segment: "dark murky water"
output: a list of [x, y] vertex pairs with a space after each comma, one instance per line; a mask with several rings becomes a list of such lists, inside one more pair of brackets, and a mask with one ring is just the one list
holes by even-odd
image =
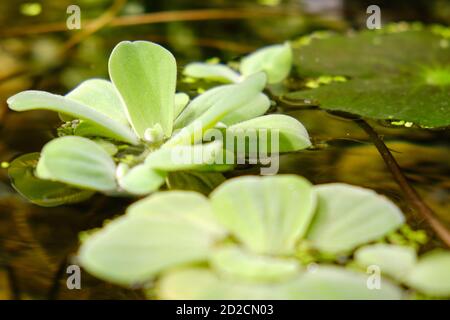
[[[306, 6], [300, 7], [297, 1], [280, 1], [282, 6], [288, 5], [298, 11], [298, 15], [288, 17], [194, 22], [178, 22], [117, 28], [106, 28], [85, 39], [75, 47], [57, 56], [69, 37], [65, 32], [50, 32], [28, 35], [33, 25], [64, 21], [66, 17], [65, 9], [72, 1], [35, 1], [43, 4], [37, 16], [26, 16], [20, 4], [25, 1], [0, 1], [0, 24], [2, 32], [19, 27], [23, 34], [11, 37], [0, 34], [0, 161], [9, 161], [20, 154], [37, 151], [54, 136], [58, 119], [55, 114], [46, 112], [13, 113], [6, 110], [6, 98], [16, 92], [31, 88], [63, 93], [88, 77], [106, 77], [106, 61], [111, 48], [120, 40], [145, 39], [160, 42], [171, 49], [179, 61], [180, 68], [188, 61], [203, 59], [215, 56], [225, 60], [235, 59], [259, 46], [301, 36], [314, 30], [327, 29], [342, 30], [350, 26], [364, 25], [366, 1], [306, 1]], [[19, 298], [24, 299], [56, 297], [60, 298], [93, 299], [143, 298], [140, 292], [121, 289], [97, 280], [83, 273], [82, 290], [67, 290], [65, 284], [64, 264], [70, 262], [78, 244], [78, 232], [102, 225], [103, 220], [122, 213], [130, 200], [109, 198], [99, 195], [82, 204], [52, 208], [41, 208], [28, 203], [11, 189], [6, 170], [0, 168], [0, 299]], [[282, 156], [280, 172], [303, 175], [315, 183], [340, 181], [368, 187], [386, 195], [402, 207], [412, 227], [427, 229], [426, 224], [409, 208], [378, 153], [365, 134], [354, 122], [338, 118], [323, 111], [287, 109], [283, 111], [298, 118], [308, 130], [316, 146], [314, 150]], [[386, 127], [376, 123], [372, 123], [385, 140], [409, 179], [443, 222], [450, 227], [450, 149], [448, 131], [437, 131]], [[390, 20], [411, 19], [426, 22], [450, 23], [450, 5], [445, 1], [425, 1], [382, 1], [383, 19]], [[204, 8], [203, 1], [129, 1], [124, 13], [137, 14], [162, 10]], [[83, 1], [87, 17], [93, 18], [109, 7], [111, 0]], [[231, 7], [231, 1], [208, 1], [209, 7], [219, 8]], [[258, 173], [258, 168], [237, 171], [230, 175]], [[428, 246], [433, 247], [442, 245], [429, 231], [431, 238]], [[253, 6], [253, 1], [243, 1], [241, 6]], [[301, 14], [307, 8], [312, 14]]]

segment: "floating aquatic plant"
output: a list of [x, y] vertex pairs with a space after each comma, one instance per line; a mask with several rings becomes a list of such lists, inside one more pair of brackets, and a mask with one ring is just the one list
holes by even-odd
[[[418, 291], [438, 296], [449, 296], [450, 292], [447, 281], [448, 253], [431, 253], [416, 261], [416, 254], [413, 248], [388, 245], [360, 246], [380, 239], [400, 227], [404, 221], [403, 214], [392, 202], [370, 190], [345, 184], [336, 183], [313, 186], [304, 178], [291, 175], [281, 175], [270, 177], [242, 177], [229, 180], [213, 191], [209, 198], [195, 192], [169, 191], [156, 193], [131, 205], [125, 215], [107, 223], [105, 227], [84, 235], [77, 259], [87, 271], [100, 278], [123, 286], [151, 288], [146, 290], [164, 299], [399, 299], [407, 296], [395, 282], [401, 282]], [[349, 256], [358, 248], [355, 260], [362, 270], [319, 261], [306, 269], [296, 257], [296, 253], [306, 245], [312, 249], [333, 256], [335, 262]], [[376, 290], [367, 286], [369, 274], [365, 273], [364, 267], [378, 264], [383, 274], [380, 288]]]
[[[215, 87], [191, 100], [186, 93], [176, 93], [176, 60], [170, 52], [157, 44], [143, 41], [129, 42], [125, 41], [118, 44], [112, 52], [109, 61], [109, 72], [111, 81], [96, 79], [87, 80], [64, 96], [41, 91], [25, 91], [8, 98], [8, 104], [11, 109], [17, 111], [44, 109], [58, 112], [64, 121], [58, 132], [60, 136], [45, 145], [40, 155], [36, 153], [20, 157], [11, 164], [9, 172], [14, 186], [25, 197], [40, 205], [51, 206], [83, 200], [97, 190], [109, 194], [145, 194], [155, 191], [164, 184], [169, 172], [196, 170], [213, 172], [231, 169], [236, 161], [216, 164], [215, 160], [237, 151], [227, 147], [226, 138], [233, 139], [239, 132], [267, 130], [269, 134], [276, 131], [279, 136], [279, 150], [273, 150], [268, 140], [257, 139], [257, 148], [277, 152], [286, 152], [300, 150], [310, 146], [309, 136], [301, 123], [294, 118], [284, 115], [264, 115], [270, 106], [270, 99], [262, 92], [266, 84], [266, 70], [270, 81], [272, 72], [265, 67], [271, 57], [266, 57], [262, 68], [257, 68], [258, 61], [252, 63], [253, 72], [249, 71], [235, 83]], [[219, 129], [222, 136], [205, 139], [208, 129]], [[172, 157], [176, 153], [185, 160], [177, 163]], [[192, 154], [202, 154], [201, 160], [194, 162]], [[275, 55], [272, 59], [275, 65], [279, 57]]]

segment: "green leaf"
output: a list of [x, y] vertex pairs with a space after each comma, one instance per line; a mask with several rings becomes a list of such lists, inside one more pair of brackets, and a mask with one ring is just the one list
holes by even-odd
[[307, 235], [307, 239], [311, 241], [314, 247], [322, 251], [332, 253], [343, 253], [351, 250], [362, 244], [379, 239], [388, 233], [398, 228], [404, 221], [403, 215], [399, 209], [393, 203], [383, 196], [379, 195], [371, 190], [345, 184], [337, 183], [315, 186], [314, 188], [318, 196], [318, 206], [313, 220]]
[[372, 300], [376, 299], [397, 300], [402, 298], [402, 289], [386, 281], [381, 281], [380, 289], [372, 290], [367, 287], [367, 274], [354, 272], [335, 266], [322, 266], [313, 271], [300, 273], [297, 278], [277, 283], [253, 283], [235, 279], [224, 278], [206, 269], [197, 268], [185, 269], [170, 272], [164, 275], [157, 285], [157, 294], [160, 299], [213, 300], [272, 300], [321, 299], [339, 300], [354, 299]]
[[321, 108], [334, 111], [342, 111], [374, 119], [401, 120], [426, 127], [441, 127], [450, 125], [450, 90], [450, 86], [444, 87], [430, 85], [421, 79], [416, 79], [393, 77], [384, 77], [380, 79], [372, 79], [350, 80], [346, 82], [338, 82], [323, 86], [313, 90], [301, 91], [286, 95], [290, 99], [305, 99], [317, 101]]
[[390, 76], [398, 74], [408, 74], [420, 65], [427, 65], [449, 63], [450, 49], [441, 43], [442, 37], [427, 30], [407, 30], [403, 32], [364, 31], [342, 35], [333, 35], [322, 38], [312, 39], [308, 44], [300, 46], [294, 50], [294, 64], [301, 75], [307, 77], [315, 77], [323, 75], [340, 75], [355, 78], [367, 78], [377, 76]]
[[168, 191], [164, 192], [159, 192], [149, 196], [132, 204], [127, 210], [127, 215], [142, 215], [159, 214], [168, 216], [172, 216], [176, 219], [184, 219], [199, 226], [201, 226], [210, 233], [220, 238], [224, 236], [226, 232], [218, 223], [212, 213], [211, 205], [206, 197], [198, 193], [187, 191]]
[[428, 253], [421, 257], [416, 265], [407, 276], [407, 284], [412, 287], [426, 294], [439, 297], [450, 297], [450, 252], [438, 250], [433, 251]]
[[228, 126], [244, 121], [255, 118], [264, 114], [270, 107], [270, 101], [268, 97], [264, 94], [260, 93], [250, 101], [248, 103], [225, 116], [220, 122]]
[[217, 188], [211, 195], [214, 212], [221, 223], [239, 240], [249, 249], [259, 254], [283, 254], [292, 253], [297, 242], [305, 233], [313, 215], [316, 202], [316, 197], [311, 185], [306, 179], [292, 175], [282, 175], [270, 177], [243, 177], [227, 181]]
[[19, 157], [12, 161], [8, 170], [12, 185], [16, 191], [31, 202], [44, 207], [51, 207], [84, 201], [93, 195], [95, 193], [90, 191], [77, 189], [62, 183], [39, 179], [34, 174], [34, 170], [38, 162], [39, 157], [39, 153], [31, 153]]
[[390, 276], [396, 280], [403, 281], [408, 272], [413, 268], [416, 263], [417, 259], [416, 251], [412, 247], [382, 244], [371, 245], [365, 246], [357, 250], [354, 255], [356, 262], [363, 267], [368, 267], [372, 265], [378, 266], [383, 274]]
[[158, 283], [156, 289], [157, 294], [159, 299], [176, 300], [264, 300], [285, 299], [289, 299], [289, 293], [281, 284], [257, 284], [223, 279], [213, 272], [207, 269], [195, 268], [183, 269], [165, 274]]
[[217, 250], [211, 257], [210, 262], [215, 270], [224, 277], [238, 279], [258, 283], [282, 281], [293, 277], [298, 274], [300, 269], [298, 263], [292, 259], [283, 259], [274, 257], [257, 255], [243, 250], [236, 246], [228, 246]]
[[172, 147], [163, 147], [149, 154], [145, 160], [145, 165], [150, 168], [167, 171], [179, 171], [199, 168], [205, 166], [213, 165], [217, 163], [216, 161], [222, 153], [222, 141], [215, 141], [210, 143], [191, 145], [180, 145]]
[[185, 93], [181, 92], [175, 94], [174, 111], [174, 121], [184, 109], [186, 107], [190, 100], [190, 97]]
[[112, 83], [106, 80], [100, 79], [91, 79], [83, 82], [72, 91], [65, 95], [65, 97], [71, 100], [79, 102], [94, 109], [99, 112], [124, 125], [128, 126], [129, 124], [125, 112], [125, 108], [122, 103], [121, 99]]
[[231, 83], [238, 82], [240, 77], [239, 73], [227, 66], [222, 64], [215, 64], [207, 63], [195, 62], [187, 65], [182, 73], [186, 76], [194, 78], [200, 78], [212, 81], [216, 81], [228, 83], [231, 82]]
[[138, 136], [143, 138], [145, 130], [159, 123], [163, 129], [165, 136], [170, 137], [172, 130], [175, 97], [176, 75], [176, 62], [174, 57], [169, 51], [157, 44], [144, 41], [137, 41], [133, 42], [123, 41], [118, 44], [112, 52], [109, 61], [109, 73], [112, 81], [119, 92], [126, 106], [126, 110], [128, 118]]
[[[299, 121], [292, 117], [280, 114], [273, 114], [259, 117], [232, 125], [226, 129], [226, 139], [233, 139], [241, 137], [249, 136], [253, 133], [255, 134], [257, 139], [250, 140], [258, 143], [258, 150], [263, 149], [267, 150], [267, 152], [285, 152], [302, 150], [311, 146], [311, 144], [307, 130], [305, 128]], [[278, 147], [272, 145], [273, 138], [278, 143]], [[275, 134], [274, 138], [271, 137]]]
[[272, 84], [280, 82], [288, 76], [290, 72], [292, 64], [292, 51], [289, 43], [287, 43], [280, 45], [274, 45], [262, 48], [247, 56], [242, 59], [240, 67], [240, 71], [244, 76], [248, 76], [257, 72], [264, 71], [267, 75], [268, 79], [268, 83]]
[[447, 40], [427, 30], [409, 30], [402, 32], [390, 33], [365, 31], [346, 36], [342, 35], [333, 36], [322, 39], [313, 39], [308, 45], [299, 47], [295, 54], [296, 62], [300, 74], [306, 77], [326, 75], [336, 75], [350, 77], [346, 82], [335, 82], [310, 90], [306, 90], [287, 94], [286, 98], [296, 100], [310, 100], [320, 105], [323, 109], [346, 112], [374, 119], [400, 120], [426, 127], [444, 127], [450, 125], [450, 56], [450, 47], [445, 44]]
[[166, 173], [158, 170], [151, 169], [147, 165], [143, 164], [139, 164], [134, 167], [127, 172], [123, 177], [119, 178], [119, 184], [124, 190], [133, 194], [140, 195], [144, 195], [150, 193], [159, 189], [163, 185], [165, 181]]
[[261, 91], [264, 88], [266, 77], [263, 73], [259, 73], [253, 75], [240, 84], [219, 86], [207, 91], [196, 98], [187, 106], [177, 119], [175, 123], [175, 128], [183, 128], [177, 134], [166, 143], [166, 146], [197, 143], [202, 140], [203, 134], [206, 130], [213, 127], [227, 115], [236, 110], [255, 98]]
[[116, 189], [115, 174], [115, 163], [106, 151], [94, 142], [85, 138], [73, 136], [65, 136], [51, 141], [44, 146], [36, 169], [36, 173], [39, 178], [62, 182], [82, 188], [103, 191], [110, 191]]
[[223, 118], [232, 111], [243, 106], [253, 100], [263, 89], [265, 85], [266, 77], [262, 72], [255, 75], [240, 83], [235, 84], [223, 85], [215, 87], [201, 94], [191, 101], [176, 120], [174, 126], [176, 128], [181, 128], [185, 127], [193, 122], [212, 109], [217, 113], [226, 111], [219, 120]]
[[138, 140], [136, 136], [129, 127], [117, 122], [88, 106], [73, 100], [60, 96], [41, 91], [35, 91], [31, 90], [19, 93], [9, 98], [7, 102], [10, 109], [17, 111], [39, 110], [40, 109], [53, 111], [68, 115], [78, 119], [85, 120], [94, 124], [99, 128], [98, 135], [113, 138], [117, 140], [133, 144], [137, 144]]
[[205, 195], [209, 195], [214, 189], [226, 180], [224, 176], [220, 173], [214, 172], [200, 172], [196, 171], [186, 172], [179, 171], [175, 172], [169, 172], [167, 179], [167, 185], [170, 190], [176, 190], [195, 191], [201, 193]]
[[290, 299], [323, 300], [396, 300], [402, 299], [403, 292], [399, 287], [385, 280], [381, 280], [379, 288], [369, 288], [368, 284], [370, 279], [368, 274], [347, 270], [341, 267], [329, 265], [322, 265], [301, 274], [297, 281], [292, 281], [289, 285], [291, 294]]
[[157, 207], [151, 206], [148, 211], [143, 212], [139, 209], [133, 208], [129, 209], [133, 212], [108, 223], [104, 228], [93, 234], [83, 242], [78, 255], [79, 260], [84, 269], [95, 276], [110, 282], [130, 286], [144, 283], [150, 280], [162, 270], [182, 264], [200, 261], [207, 259], [214, 244], [222, 235], [208, 223], [199, 216], [199, 212], [188, 212], [183, 210], [183, 203], [172, 203], [173, 207], [178, 207], [178, 210], [168, 210], [166, 205], [159, 213]]

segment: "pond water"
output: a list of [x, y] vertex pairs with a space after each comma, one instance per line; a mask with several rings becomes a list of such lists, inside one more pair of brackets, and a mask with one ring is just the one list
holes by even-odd
[[[305, 1], [279, 0], [239, 1], [239, 10], [233, 10], [230, 15], [263, 6], [263, 12], [238, 19], [212, 19], [198, 20], [194, 14], [184, 20], [176, 17], [167, 22], [149, 24], [136, 19], [134, 25], [104, 27], [93, 34], [78, 39], [64, 29], [68, 1], [1, 1], [0, 6], [0, 162], [8, 162], [21, 154], [39, 151], [45, 143], [55, 136], [59, 119], [54, 113], [39, 111], [16, 113], [7, 110], [6, 99], [14, 93], [31, 88], [64, 94], [81, 81], [91, 77], [107, 77], [107, 56], [118, 41], [140, 39], [158, 42], [170, 49], [177, 58], [179, 71], [188, 62], [216, 57], [224, 61], [235, 60], [261, 46], [297, 38], [316, 30], [329, 30], [342, 31], [352, 27], [365, 28], [366, 11], [370, 1], [312, 0]], [[23, 299], [48, 298], [71, 299], [144, 299], [140, 291], [126, 290], [101, 281], [83, 273], [82, 284], [83, 290], [68, 290], [65, 285], [65, 266], [73, 262], [73, 255], [77, 250], [79, 232], [101, 226], [104, 220], [121, 214], [131, 200], [120, 198], [108, 198], [99, 194], [80, 204], [51, 208], [43, 208], [29, 203], [15, 192], [10, 184], [6, 168], [0, 170], [0, 299], [18, 298]], [[314, 183], [345, 182], [370, 188], [389, 197], [403, 209], [412, 228], [427, 230], [430, 239], [423, 250], [444, 246], [421, 217], [411, 209], [366, 133], [353, 122], [320, 110], [285, 106], [278, 110], [293, 116], [303, 123], [312, 137], [314, 148], [281, 157], [280, 173], [294, 173], [304, 176]], [[448, 130], [431, 130], [390, 126], [384, 123], [371, 121], [371, 125], [381, 134], [410, 181], [443, 224], [450, 228], [450, 138]], [[383, 23], [403, 20], [450, 24], [450, 5], [449, 1], [381, 1]], [[158, 1], [130, 0], [119, 2], [120, 14], [129, 17], [159, 11], [204, 9], [205, 1]], [[83, 19], [94, 19], [110, 8], [114, 0], [85, 0], [81, 2]], [[234, 1], [212, 0], [207, 3], [207, 8], [224, 11], [237, 7]], [[258, 168], [244, 167], [225, 175], [230, 176], [258, 173]]]

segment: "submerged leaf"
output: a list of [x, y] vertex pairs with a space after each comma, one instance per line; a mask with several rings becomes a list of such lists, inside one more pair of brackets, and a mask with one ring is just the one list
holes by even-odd
[[94, 142], [85, 138], [73, 136], [65, 136], [51, 141], [44, 146], [36, 169], [36, 173], [39, 178], [63, 182], [75, 186], [88, 189], [103, 191], [110, 191], [116, 189], [115, 174], [115, 163], [107, 152], [101, 147]]
[[338, 35], [320, 39], [314, 39], [307, 45], [299, 47], [295, 54], [297, 70], [303, 77], [316, 77], [324, 75], [332, 75], [348, 77], [346, 82], [335, 82], [310, 90], [305, 90], [287, 94], [286, 98], [296, 100], [312, 100], [324, 109], [342, 111], [369, 118], [406, 121], [425, 127], [444, 127], [450, 125], [450, 52], [449, 45], [443, 45], [447, 40], [426, 29], [391, 33], [368, 31], [364, 31], [347, 35]]
[[172, 54], [167, 50], [161, 46], [154, 43], [143, 41], [134, 41], [136, 42], [123, 41], [116, 46], [112, 52], [109, 61], [109, 71], [111, 79], [125, 103], [128, 118], [138, 136], [143, 138], [145, 130], [159, 123], [163, 129], [165, 136], [170, 137], [172, 129], [175, 96], [176, 74], [176, 61]]
[[39, 153], [31, 153], [19, 157], [12, 161], [9, 167], [8, 173], [11, 179], [11, 182], [16, 191], [31, 202], [44, 207], [51, 207], [84, 201], [95, 193], [91, 191], [78, 189], [70, 186], [63, 183], [40, 179], [35, 176], [34, 171], [39, 159]]
[[251, 54], [243, 58], [241, 62], [240, 69], [241, 73], [245, 76], [248, 76], [257, 72], [264, 71], [267, 75], [268, 79], [268, 83], [272, 84], [280, 82], [288, 76], [290, 72], [292, 64], [292, 52], [289, 42], [281, 45], [274, 45], [262, 48]]
[[318, 205], [317, 210], [307, 235], [307, 239], [311, 241], [314, 247], [322, 251], [332, 253], [343, 253], [351, 250], [362, 244], [378, 239], [390, 232], [398, 228], [404, 221], [403, 215], [396, 205], [387, 199], [371, 190], [345, 184], [335, 183], [320, 185], [314, 187], [318, 197]]
[[249, 249], [257, 253], [266, 254], [285, 254], [293, 252], [296, 242], [304, 235], [313, 215], [316, 202], [316, 197], [311, 185], [306, 179], [292, 175], [283, 175], [270, 177], [243, 177], [225, 182], [214, 191], [211, 196], [214, 212], [221, 223], [238, 239]]
[[133, 144], [137, 144], [138, 140], [136, 136], [130, 128], [120, 123], [88, 106], [76, 101], [60, 96], [41, 91], [35, 91], [31, 90], [19, 93], [9, 98], [7, 102], [10, 108], [15, 111], [42, 110], [49, 110], [54, 111], [71, 116], [78, 119], [85, 120], [94, 124], [99, 128], [98, 135], [102, 135], [108, 137]]

